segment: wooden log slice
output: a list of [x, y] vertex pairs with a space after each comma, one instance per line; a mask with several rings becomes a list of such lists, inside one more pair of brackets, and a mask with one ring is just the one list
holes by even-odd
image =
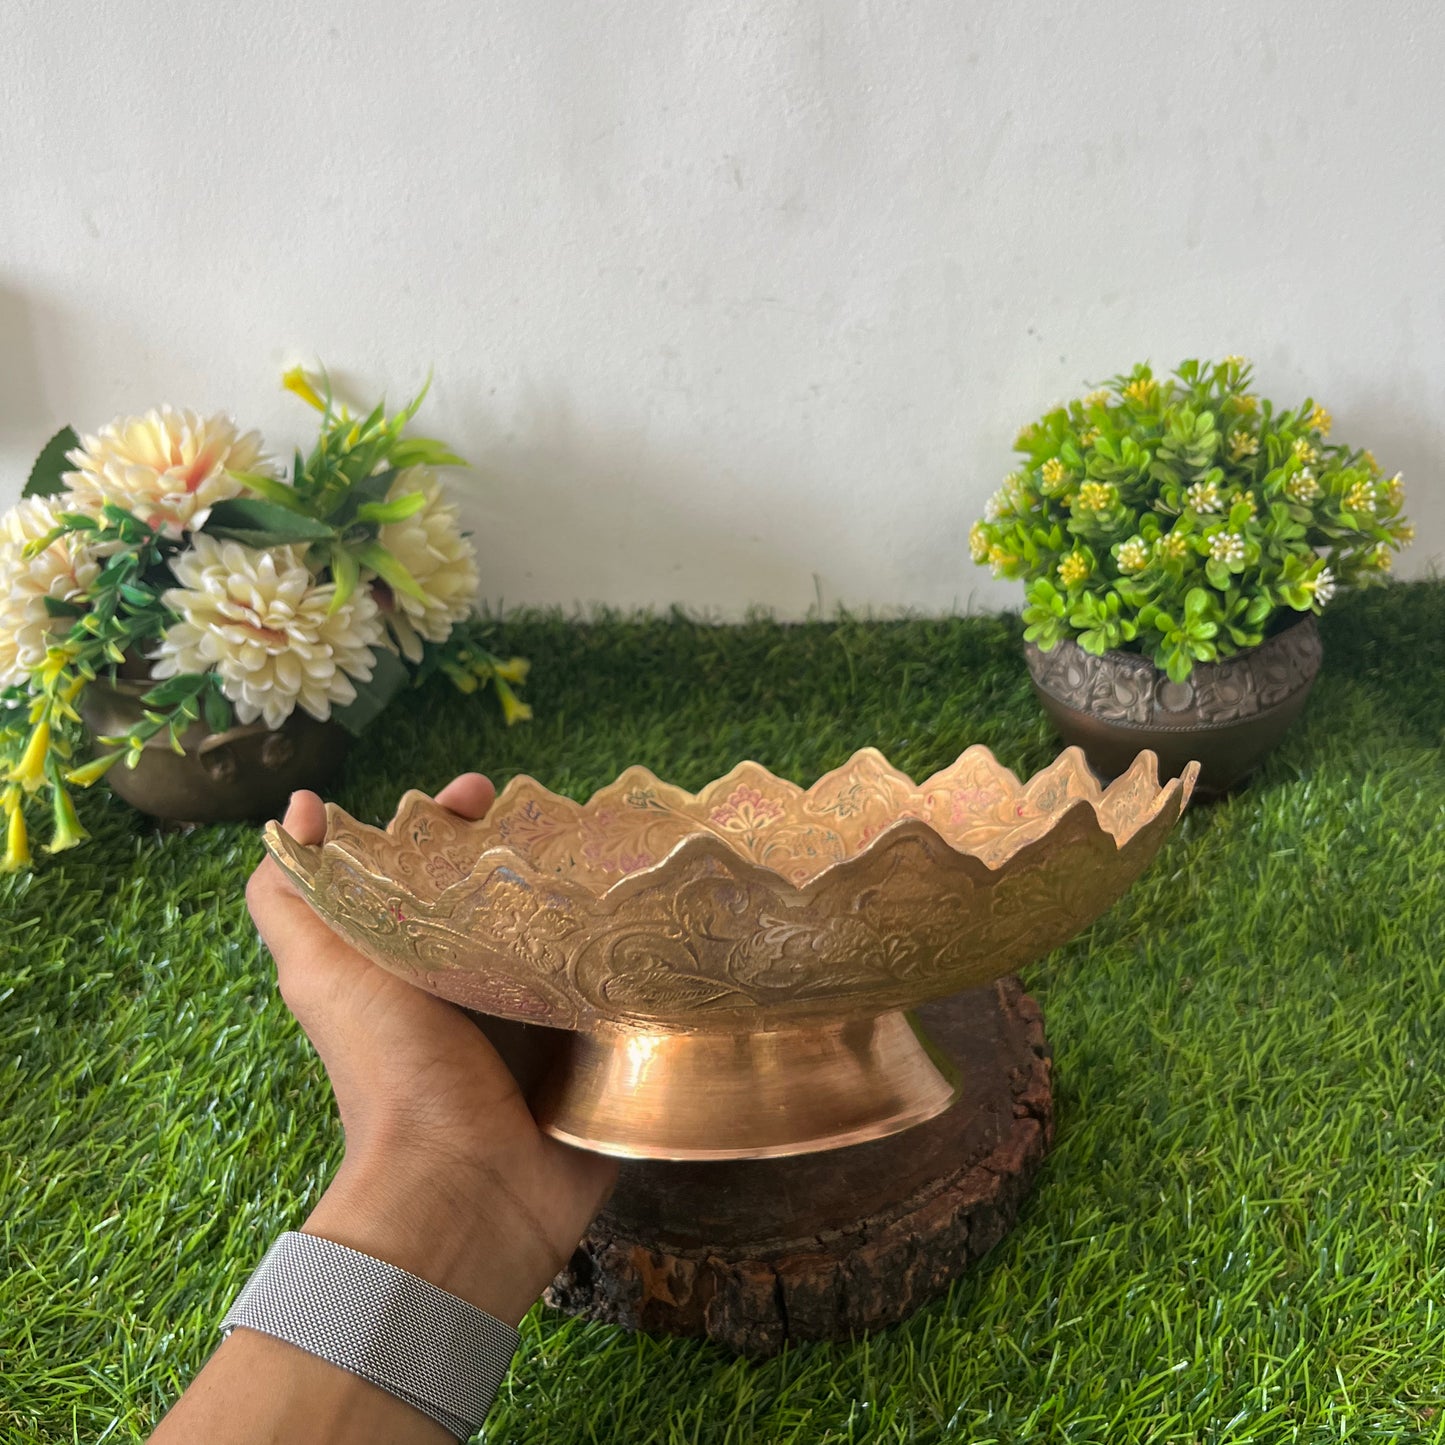
[[919, 1009], [931, 1038], [957, 1062], [962, 1078], [961, 1099], [941, 1116], [896, 1136], [843, 1149], [774, 1160], [686, 1163], [625, 1161], [615, 1193], [571, 1260], [546, 1293], [547, 1303], [573, 1314], [656, 1333], [706, 1337], [747, 1355], [772, 1355], [791, 1341], [841, 1339], [895, 1323], [938, 1294], [1007, 1233], [1053, 1138], [1051, 1064], [1040, 1009], [1014, 977]]

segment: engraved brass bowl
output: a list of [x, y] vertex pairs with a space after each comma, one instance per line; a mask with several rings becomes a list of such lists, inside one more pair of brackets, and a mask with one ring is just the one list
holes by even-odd
[[867, 748], [805, 790], [748, 761], [693, 795], [636, 766], [581, 805], [522, 775], [508, 783], [482, 821], [461, 820], [418, 792], [407, 793], [386, 830], [366, 826], [329, 804], [324, 842], [303, 846], [271, 823], [267, 847], [324, 921], [377, 964], [450, 1001], [489, 1015], [570, 1031], [568, 1045], [532, 1100], [541, 1126], [558, 1139], [627, 1158], [722, 1159], [797, 1154], [880, 1137], [932, 1117], [954, 1101], [956, 1083], [907, 1010], [925, 1000], [988, 983], [1059, 946], [1106, 911], [1151, 861], [1188, 800], [1196, 770], [1161, 786], [1151, 752], [1103, 790], [1075, 748], [1024, 784], [979, 746], [919, 785]]

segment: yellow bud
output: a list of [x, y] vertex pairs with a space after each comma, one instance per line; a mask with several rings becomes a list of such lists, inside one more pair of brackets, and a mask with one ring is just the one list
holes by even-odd
[[325, 402], [312, 385], [306, 373], [299, 365], [284, 372], [282, 379], [283, 387], [297, 396], [306, 403], [319, 411], [325, 411]]
[[47, 846], [47, 851], [54, 854], [74, 847], [89, 836], [81, 824], [69, 793], [63, 787], [55, 787], [53, 795], [53, 812], [54, 830], [51, 841]]
[[11, 807], [7, 796], [6, 806], [9, 813], [6, 831], [6, 849], [0, 871], [7, 872], [16, 872], [31, 866], [32, 862], [27, 831], [22, 807], [17, 804]]
[[61, 649], [50, 648], [40, 669], [40, 680], [43, 688], [49, 688], [54, 684], [71, 659], [69, 653]]
[[20, 761], [11, 772], [10, 780], [19, 784], [28, 794], [37, 791], [45, 782], [45, 764], [50, 749], [51, 731], [49, 722], [42, 721], [34, 728]]
[[494, 675], [512, 683], [520, 684], [525, 681], [530, 669], [530, 660], [520, 657], [513, 657], [504, 663], [495, 664], [493, 668]]
[[508, 683], [500, 677], [496, 678], [495, 685], [502, 707], [505, 720], [509, 726], [521, 721], [529, 720], [532, 716], [532, 708], [516, 697]]
[[124, 756], [123, 752], [118, 751], [100, 756], [65, 773], [66, 781], [76, 786], [87, 787], [98, 781], [108, 772], [110, 768]]

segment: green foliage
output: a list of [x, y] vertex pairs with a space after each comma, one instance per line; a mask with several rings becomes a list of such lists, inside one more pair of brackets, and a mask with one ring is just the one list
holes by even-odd
[[55, 495], [64, 489], [64, 474], [68, 467], [67, 454], [79, 446], [79, 439], [73, 428], [67, 426], [58, 431], [45, 445], [33, 466], [22, 492], [23, 497]]
[[[857, 1342], [804, 1346], [756, 1363], [696, 1341], [648, 1337], [535, 1309], [486, 1431], [489, 1445], [1433, 1445], [1444, 1443], [1445, 1123], [1438, 1061], [1445, 1053], [1445, 955], [1440, 946], [1440, 877], [1445, 874], [1445, 585], [1409, 584], [1345, 597], [1320, 620], [1328, 661], [1304, 715], [1251, 786], [1223, 803], [1191, 809], [1156, 863], [1094, 928], [1025, 973], [1053, 1046], [1057, 1142], [1014, 1229], [942, 1296], [896, 1327]], [[277, 997], [273, 970], [246, 916], [241, 887], [263, 850], [253, 827], [160, 830], [102, 791], [78, 799], [92, 843], [0, 884], [0, 1440], [26, 1445], [141, 1442], [217, 1344], [217, 1323], [272, 1239], [303, 1222], [340, 1157], [342, 1134], [316, 1055]], [[707, 626], [688, 620], [508, 618], [507, 643], [535, 657], [537, 722], [520, 729], [438, 677], [385, 711], [349, 759], [336, 796], [358, 818], [383, 821], [409, 785], [432, 791], [475, 766], [502, 782], [523, 771], [578, 799], [637, 762], [694, 789], [749, 756], [804, 784], [870, 743], [919, 778], [981, 741], [1017, 770], [1035, 771], [1056, 752], [1019, 655], [1017, 618]]]
[[1319, 612], [1339, 587], [1375, 583], [1388, 572], [1393, 553], [1414, 537], [1400, 510], [1404, 490], [1399, 475], [1386, 479], [1371, 453], [1328, 442], [1331, 417], [1311, 401], [1283, 412], [1250, 392], [1251, 370], [1239, 357], [1216, 363], [1186, 362], [1162, 382], [1142, 363], [1099, 390], [1048, 413], [1020, 434], [1016, 446], [1025, 464], [1006, 480], [970, 533], [971, 556], [1001, 576], [1026, 580], [1025, 635], [1046, 651], [1068, 638], [1095, 654], [1117, 647], [1142, 652], [1178, 681], [1196, 665], [1254, 646], [1300, 613]]

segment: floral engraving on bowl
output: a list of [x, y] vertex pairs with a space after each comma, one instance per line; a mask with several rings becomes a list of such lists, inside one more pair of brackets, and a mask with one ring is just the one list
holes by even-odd
[[757, 1029], [818, 1016], [868, 1016], [988, 982], [1061, 944], [1105, 910], [1150, 862], [1189, 797], [1195, 773], [1160, 786], [1152, 753], [1103, 790], [1074, 748], [1025, 784], [977, 746], [919, 785], [868, 748], [806, 790], [749, 762], [694, 795], [632, 768], [583, 805], [551, 793], [529, 777], [514, 778], [482, 821], [462, 821], [420, 793], [408, 793], [385, 831], [362, 824], [330, 805], [324, 844], [301, 846], [272, 824], [267, 845], [321, 917], [375, 962], [448, 999], [490, 1013], [574, 1029], [605, 1021], [678, 1029]]
[[1187, 680], [1176, 684], [1143, 655], [1113, 651], [1095, 657], [1069, 640], [1044, 653], [1031, 643], [1025, 644], [1026, 660], [1036, 686], [1064, 705], [1108, 722], [1177, 728], [1218, 726], [1251, 717], [1281, 704], [1314, 681], [1323, 657], [1314, 617], [1308, 616], [1259, 646], [1217, 663], [1197, 664]]

